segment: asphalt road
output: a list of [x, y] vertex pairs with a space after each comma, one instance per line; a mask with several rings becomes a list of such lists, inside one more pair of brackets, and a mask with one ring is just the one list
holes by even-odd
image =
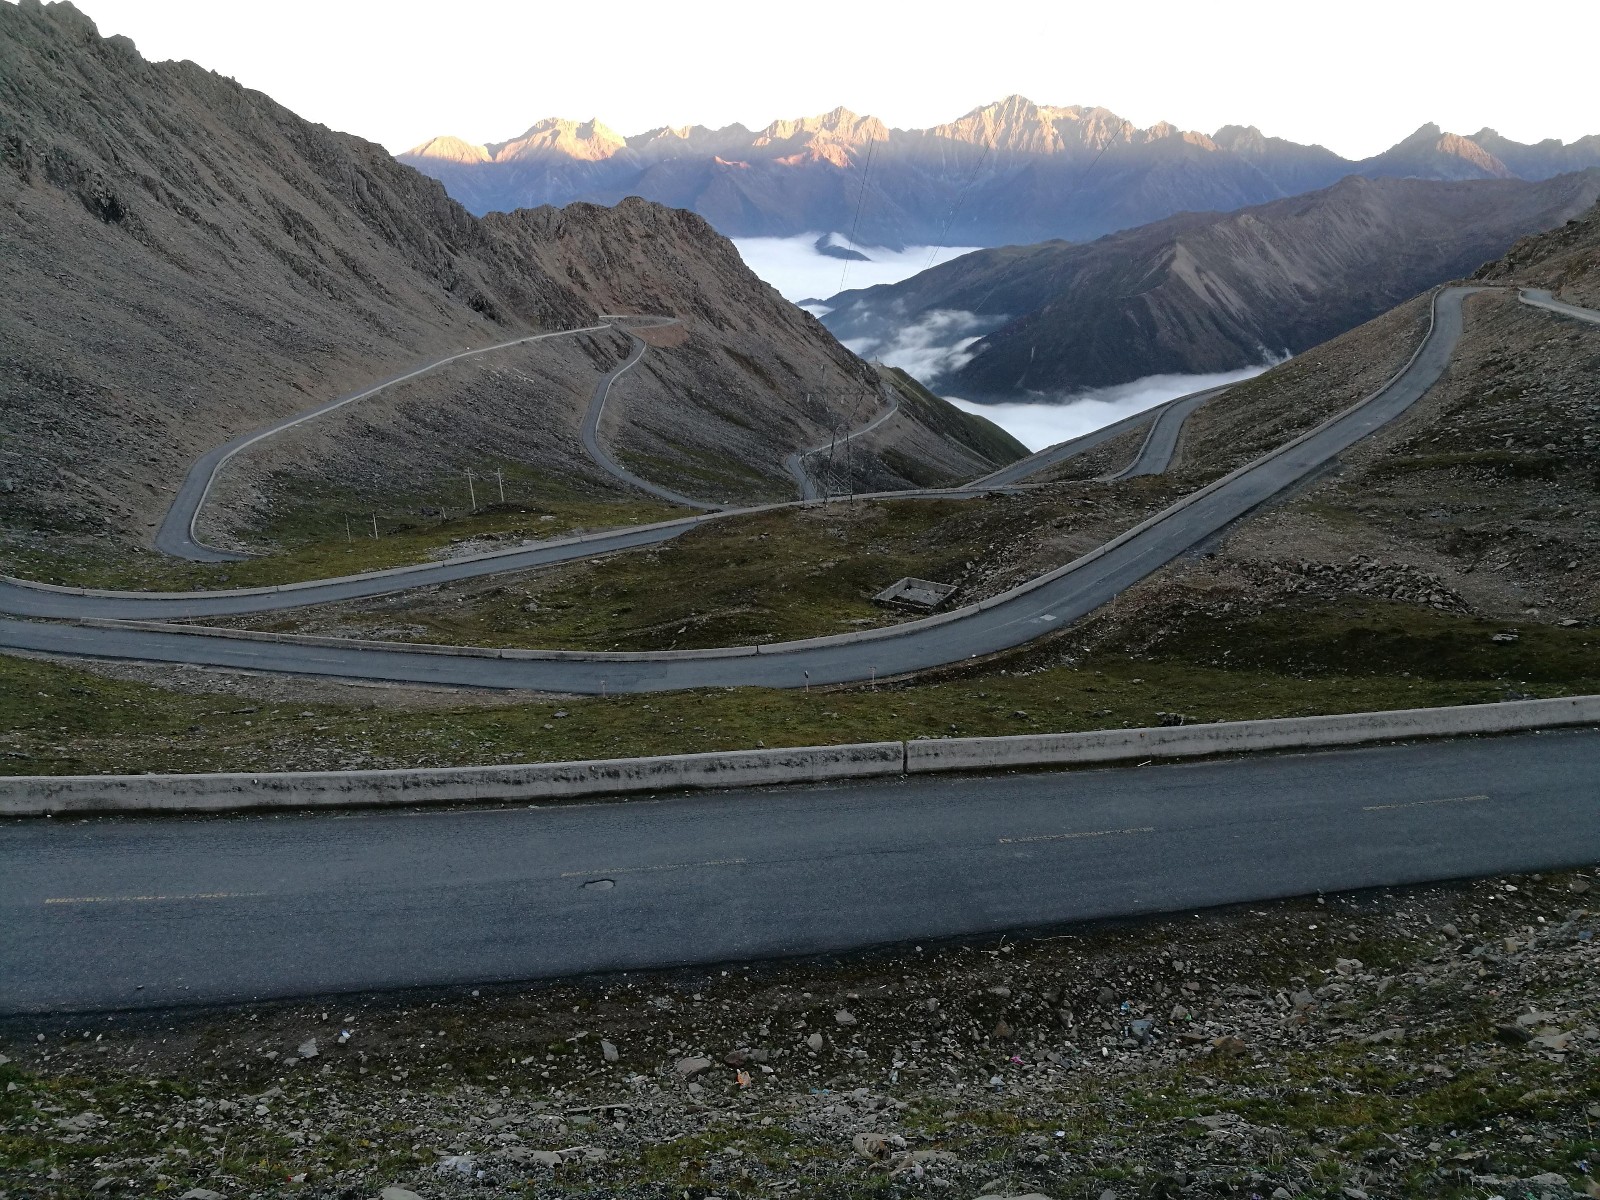
[[1189, 417], [1199, 406], [1229, 389], [1225, 386], [1189, 394], [1169, 402], [1161, 407], [1134, 459], [1122, 470], [1101, 478], [1108, 482], [1139, 476], [1161, 474], [1166, 471], [1172, 460], [1182, 428]]
[[604, 325], [533, 335], [442, 357], [368, 387], [240, 435], [208, 451], [193, 463], [183, 480], [153, 541], [156, 548], [167, 554], [192, 561], [213, 562], [241, 561], [250, 556], [220, 550], [199, 541], [195, 529], [198, 514], [213, 485], [218, 472], [234, 455], [257, 442], [368, 397], [397, 384], [421, 376], [453, 362], [521, 344], [604, 329]]
[[161, 631], [88, 628], [10, 620], [0, 621], [0, 645], [37, 651], [345, 677], [579, 693], [639, 692], [710, 686], [800, 686], [891, 677], [1001, 651], [1038, 638], [1090, 612], [1318, 469], [1353, 444], [1401, 414], [1426, 392], [1447, 365], [1462, 328], [1461, 302], [1474, 288], [1449, 288], [1438, 294], [1432, 331], [1409, 366], [1378, 394], [1310, 434], [1166, 510], [1155, 519], [1029, 587], [985, 602], [982, 608], [854, 635], [766, 645], [755, 655], [747, 648], [689, 653], [604, 654], [500, 658], [489, 655], [445, 655], [415, 650], [264, 642]]
[[1042, 449], [999, 470], [972, 482], [969, 487], [998, 487], [1019, 482], [1061, 462], [1076, 456], [1158, 416], [1163, 409], [1186, 399], [1181, 397], [1155, 409], [1145, 410], [1077, 437]]
[[407, 986], [466, 984], [804, 954], [1347, 889], [1583, 865], [1600, 859], [1600, 731], [1586, 730], [1116, 770], [924, 779], [548, 807], [173, 820], [11, 821], [0, 826], [0, 1013], [157, 1006]]
[[[672, 503], [705, 511], [721, 511], [728, 507], [689, 497], [649, 481], [628, 470], [615, 460], [602, 444], [599, 435], [599, 426], [610, 391], [615, 381], [632, 369], [646, 353], [648, 345], [625, 327], [633, 344], [633, 350], [626, 360], [603, 377], [594, 390], [581, 427], [581, 440], [590, 457], [609, 474], [637, 489]], [[655, 327], [677, 323], [674, 318], [630, 318], [636, 327]], [[608, 321], [624, 319], [607, 316]]]
[[1519, 299], [1524, 303], [1593, 324], [1600, 324], [1600, 312], [1563, 302], [1556, 299], [1550, 291], [1539, 289], [1522, 289], [1519, 294]]
[[862, 426], [840, 438], [821, 443], [809, 449], [793, 453], [785, 459], [785, 467], [798, 486], [802, 499], [809, 501], [823, 498], [824, 494], [806, 467], [805, 460], [822, 452], [842, 446], [878, 428], [895, 415], [899, 407], [899, 398], [891, 397], [888, 406]]

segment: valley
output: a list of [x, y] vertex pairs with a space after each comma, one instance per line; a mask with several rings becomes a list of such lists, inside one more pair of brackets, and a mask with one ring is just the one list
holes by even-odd
[[[1600, 724], [1600, 142], [1420, 130], [1383, 153], [1352, 158], [1229, 123], [1209, 134], [1011, 97], [939, 126], [899, 129], [841, 107], [816, 118], [618, 134], [596, 121], [545, 120], [504, 144], [440, 137], [402, 154], [300, 115], [226, 73], [453, 123], [516, 50], [519, 103], [552, 112], [560, 55], [605, 62], [607, 94], [686, 104], [626, 65], [641, 45], [691, 93], [702, 75], [783, 112], [781, 80], [827, 65], [789, 29], [746, 75], [750, 48], [695, 6], [665, 14], [450, 13], [466, 57], [400, 19], [363, 30], [340, 79], [312, 69], [350, 14], [327, 9], [290, 65], [267, 52], [291, 14], [208, 9], [245, 57], [167, 61], [66, 3], [0, 0], [0, 929], [0, 1200], [918, 1199], [983, 1200], [1574, 1200], [1597, 1193], [1596, 766]], [[1079, 44], [1062, 14], [1024, 7], [1003, 54], [987, 21], [960, 30], [961, 62], [921, 63], [909, 90]], [[1484, 93], [1441, 69], [1426, 78], [1451, 125]], [[1135, 68], [1176, 25], [1092, 48]], [[1418, 100], [1396, 85], [1361, 121], [1415, 123]], [[1286, 46], [1287, 9], [1269, 31], [1226, 20], [1230, 42]], [[772, 286], [781, 270], [840, 287]]]

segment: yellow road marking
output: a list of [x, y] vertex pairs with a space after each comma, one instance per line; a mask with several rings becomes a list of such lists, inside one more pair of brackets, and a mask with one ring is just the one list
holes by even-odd
[[999, 838], [1000, 844], [1014, 844], [1061, 840], [1067, 840], [1147, 833], [1154, 831], [1154, 827], [1136, 827], [1131, 828], [1048, 835], [1041, 835], [1017, 838]]
[[741, 858], [725, 860], [715, 860], [693, 863], [680, 863], [638, 867], [601, 869], [586, 871], [572, 871], [561, 873], [561, 878], [581, 877], [602, 878], [619, 874], [687, 869], [728, 865], [744, 865], [748, 860]]
[[204, 893], [161, 895], [60, 897], [48, 898], [44, 900], [45, 905], [132, 902], [149, 902], [259, 897], [266, 893], [243, 893], [215, 892]]
[[1487, 794], [1475, 794], [1473, 795], [1378, 805], [1364, 806], [1361, 811], [1371, 812], [1393, 810], [1414, 807], [1480, 801], [1484, 801], [1490, 798]]

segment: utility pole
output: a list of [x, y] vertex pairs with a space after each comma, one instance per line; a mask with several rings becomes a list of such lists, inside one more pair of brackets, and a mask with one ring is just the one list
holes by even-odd
[[494, 474], [499, 490], [499, 498], [502, 505], [506, 503], [503, 475], [502, 469], [496, 469]]
[[471, 504], [470, 513], [476, 513], [477, 509], [473, 482], [476, 477], [471, 469], [467, 469], [465, 473], [469, 488], [469, 496]]

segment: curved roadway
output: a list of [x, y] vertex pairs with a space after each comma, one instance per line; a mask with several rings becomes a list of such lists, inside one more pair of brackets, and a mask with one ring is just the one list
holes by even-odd
[[829, 449], [844, 445], [875, 430], [895, 415], [899, 407], [898, 397], [891, 397], [888, 406], [864, 425], [840, 438], [821, 443], [809, 449], [793, 453], [784, 460], [785, 468], [796, 483], [803, 499], [808, 501], [822, 499], [824, 495], [805, 466], [805, 459]]
[[199, 541], [195, 528], [200, 511], [222, 467], [239, 452], [264, 439], [456, 361], [523, 344], [553, 338], [603, 330], [609, 326], [599, 325], [527, 336], [442, 357], [368, 387], [232, 438], [199, 457], [190, 467], [153, 540], [156, 548], [167, 554], [192, 561], [211, 562], [242, 561], [252, 556], [221, 550]]
[[[401, 644], [305, 644], [186, 629], [93, 628], [0, 620], [0, 646], [94, 657], [127, 658], [318, 675], [571, 692], [646, 691], [702, 686], [761, 685], [787, 687], [892, 676], [1001, 651], [1036, 638], [1090, 611], [1313, 471], [1413, 403], [1441, 373], [1461, 332], [1461, 299], [1479, 288], [1447, 288], [1435, 300], [1435, 324], [1411, 363], [1381, 391], [1317, 429], [1180, 502], [1086, 557], [979, 606], [882, 630], [754, 648], [631, 654], [406, 647]], [[390, 592], [407, 587], [551, 562], [663, 540], [709, 516], [448, 562], [258, 593], [200, 593], [167, 597], [132, 593], [75, 593], [14, 584], [0, 585], [0, 608], [32, 616], [133, 618], [218, 615]], [[1599, 321], [1600, 314], [1525, 294], [1525, 301]], [[1043, 457], [1086, 442], [1082, 438], [1023, 461], [1038, 469]], [[971, 485], [944, 495], [971, 495], [982, 488]], [[1153, 428], [1140, 457], [1158, 443]], [[1172, 403], [1201, 402], [1204, 393]]]
[[99, 657], [130, 658], [304, 674], [577, 693], [638, 692], [712, 686], [798, 686], [896, 676], [1011, 649], [1079, 618], [1312, 473], [1353, 444], [1402, 413], [1428, 390], [1446, 366], [1462, 330], [1462, 300], [1478, 288], [1447, 288], [1435, 298], [1433, 327], [1410, 363], [1383, 389], [1315, 429], [1190, 496], [1074, 563], [974, 607], [881, 630], [763, 646], [684, 652], [623, 653], [468, 650], [445, 652], [401, 645], [300, 643], [175, 630], [76, 627], [15, 621], [0, 621], [0, 644], [22, 649]]
[[1600, 731], [1575, 731], [1129, 769], [907, 780], [528, 808], [227, 817], [213, 820], [0, 821], [0, 1014], [153, 1007], [405, 986], [460, 985], [847, 950], [930, 937], [968, 936], [1096, 918], [1137, 916], [1326, 891], [1588, 865], [1600, 843], [1600, 807], [1591, 802]]
[[1170, 465], [1183, 427], [1190, 415], [1202, 404], [1227, 390], [1226, 385], [1176, 398], [1161, 407], [1134, 459], [1120, 471], [1100, 477], [1101, 482], [1112, 482], [1138, 476], [1163, 474]]
[[[1165, 405], [1152, 409], [1147, 409], [1069, 440], [1046, 447], [997, 471], [973, 481], [968, 487], [1000, 487], [1016, 483], [1095, 447], [1149, 420]], [[1178, 401], [1168, 401], [1168, 405]]]
[[[603, 446], [599, 437], [599, 424], [613, 383], [637, 364], [648, 349], [648, 345], [625, 326], [615, 326], [626, 332], [633, 343], [633, 351], [626, 360], [603, 377], [596, 386], [582, 424], [581, 439], [590, 457], [608, 473], [640, 490], [672, 503], [705, 511], [722, 511], [727, 507], [689, 497], [646, 480], [622, 466]], [[633, 318], [636, 327], [656, 327], [677, 323], [675, 318]], [[611, 321], [623, 319], [608, 315], [604, 319]]]
[[1556, 299], [1550, 291], [1542, 289], [1520, 289], [1519, 299], [1524, 303], [1589, 323], [1600, 324], [1600, 312], [1567, 303]]

